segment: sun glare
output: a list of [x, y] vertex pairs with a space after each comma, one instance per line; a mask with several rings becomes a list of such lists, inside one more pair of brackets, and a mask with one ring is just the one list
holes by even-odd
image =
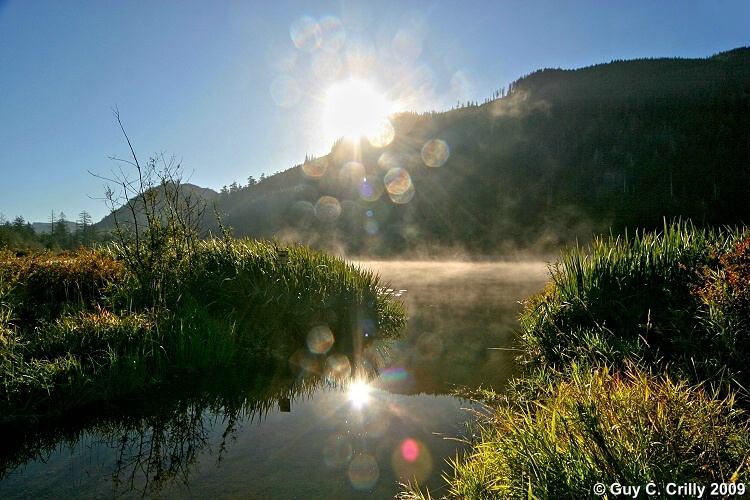
[[368, 402], [369, 398], [370, 388], [365, 382], [361, 381], [356, 381], [350, 385], [349, 390], [349, 398], [353, 405], [358, 408], [361, 408]]
[[391, 109], [390, 104], [384, 96], [378, 92], [374, 86], [366, 81], [355, 79], [352, 79], [333, 84], [328, 90], [324, 103], [323, 122], [326, 134], [332, 137], [344, 137], [350, 140], [356, 140], [363, 136], [370, 137], [377, 137], [382, 131], [384, 122]]

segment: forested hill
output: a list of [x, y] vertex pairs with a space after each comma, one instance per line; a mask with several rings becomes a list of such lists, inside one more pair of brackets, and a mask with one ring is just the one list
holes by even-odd
[[[209, 188], [205, 188], [189, 183], [178, 183], [182, 203], [195, 208], [200, 207], [207, 210], [203, 218], [206, 223], [211, 224], [210, 229], [214, 226], [209, 219], [213, 216], [210, 212], [218, 193]], [[100, 232], [109, 232], [115, 229], [116, 220], [121, 222], [134, 220], [132, 215], [134, 211], [138, 216], [138, 223], [145, 226], [147, 217], [142, 198], [136, 196], [130, 200], [129, 207], [126, 203], [115, 212], [111, 213], [95, 224], [95, 229]], [[154, 208], [161, 211], [164, 207], [164, 186], [158, 186], [150, 192], [154, 197]]]
[[480, 105], [469, 103], [444, 113], [406, 114], [394, 116], [395, 138], [386, 146], [378, 149], [365, 140], [357, 147], [340, 140], [330, 154], [270, 177], [258, 184], [220, 195], [219, 208], [237, 235], [285, 237], [331, 249], [340, 248], [350, 253], [384, 255], [440, 247], [460, 247], [476, 253], [497, 254], [516, 248], [547, 250], [558, 244], [589, 240], [593, 233], [661, 227], [663, 217], [691, 219], [699, 226], [750, 223], [750, 48], [741, 48], [704, 59], [664, 59], [617, 61], [576, 70], [540, 70], [516, 81], [497, 98]]
[[533, 92], [536, 98], [569, 101], [596, 99], [638, 100], [646, 99], [667, 100], [688, 97], [702, 97], [748, 90], [747, 76], [750, 63], [750, 48], [741, 48], [719, 54], [706, 59], [645, 59], [625, 61], [620, 60], [576, 70], [546, 69], [535, 72], [518, 80], [514, 85], [519, 89]]

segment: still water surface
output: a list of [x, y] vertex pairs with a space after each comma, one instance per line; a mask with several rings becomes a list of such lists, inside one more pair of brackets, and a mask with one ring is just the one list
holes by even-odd
[[509, 346], [521, 300], [540, 290], [547, 277], [544, 262], [501, 263], [389, 262], [358, 262], [377, 272], [396, 294], [401, 290], [410, 315], [404, 338], [390, 346], [390, 360], [365, 391], [353, 395], [351, 389], [332, 386], [323, 379], [299, 381], [284, 373], [227, 384], [227, 391], [200, 390], [183, 398], [173, 398], [153, 411], [139, 412], [54, 432], [25, 447], [30, 462], [2, 471], [0, 498], [125, 497], [203, 498], [207, 497], [268, 498], [391, 498], [402, 489], [398, 483], [416, 479], [438, 497], [444, 484], [440, 474], [451, 471], [447, 461], [468, 448], [466, 444], [451, 438], [466, 437], [470, 403], [449, 395], [456, 388], [492, 387], [499, 390], [514, 371], [513, 352], [502, 349]]

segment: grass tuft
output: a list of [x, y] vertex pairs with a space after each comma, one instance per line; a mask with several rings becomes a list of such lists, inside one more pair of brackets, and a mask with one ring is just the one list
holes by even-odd
[[745, 360], [750, 353], [747, 341], [747, 325], [738, 321], [743, 309], [732, 312], [722, 328], [709, 318], [718, 319], [719, 310], [736, 309], [740, 292], [715, 300], [726, 278], [731, 276], [722, 263], [735, 246], [748, 238], [748, 233], [736, 230], [709, 231], [695, 229], [690, 223], [676, 223], [665, 227], [662, 233], [636, 234], [634, 238], [596, 239], [588, 250], [577, 247], [563, 253], [559, 261], [550, 267], [551, 280], [545, 290], [529, 300], [522, 316], [519, 339], [523, 346], [522, 363], [562, 371], [574, 360], [624, 367], [625, 362], [645, 362], [697, 383], [702, 381], [746, 383]]

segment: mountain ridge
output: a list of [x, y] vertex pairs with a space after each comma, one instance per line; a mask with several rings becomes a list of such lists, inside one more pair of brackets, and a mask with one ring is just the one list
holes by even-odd
[[[444, 247], [460, 248], [472, 253], [504, 253], [524, 248], [546, 251], [559, 245], [588, 240], [592, 234], [661, 227], [663, 218], [689, 218], [700, 225], [742, 224], [750, 220], [750, 209], [741, 202], [750, 188], [750, 48], [742, 47], [701, 59], [660, 58], [610, 62], [573, 70], [549, 69], [536, 71], [511, 83], [508, 94], [480, 105], [475, 103], [440, 112], [393, 115], [394, 141], [379, 149], [363, 139], [358, 145], [339, 140], [328, 154], [270, 176], [258, 184], [215, 195], [219, 211], [238, 236], [277, 237], [335, 251], [365, 255], [405, 254]], [[441, 140], [449, 157], [440, 167], [426, 164], [422, 149]], [[388, 175], [395, 168], [405, 192], [388, 194]]]

